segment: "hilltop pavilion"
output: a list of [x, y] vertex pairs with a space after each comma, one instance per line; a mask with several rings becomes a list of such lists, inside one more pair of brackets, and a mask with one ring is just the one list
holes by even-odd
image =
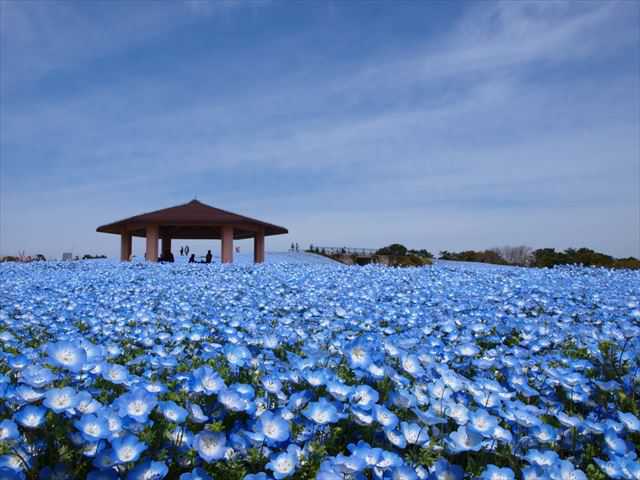
[[158, 260], [158, 239], [161, 239], [161, 256], [166, 257], [171, 251], [171, 239], [221, 239], [221, 259], [223, 263], [231, 263], [233, 259], [233, 240], [254, 238], [254, 262], [259, 263], [263, 262], [265, 257], [265, 236], [285, 234], [289, 231], [282, 227], [251, 218], [212, 207], [196, 200], [189, 203], [138, 215], [98, 227], [97, 232], [117, 234], [121, 236], [121, 261], [129, 261], [132, 251], [132, 237], [146, 237], [146, 259], [154, 263]]

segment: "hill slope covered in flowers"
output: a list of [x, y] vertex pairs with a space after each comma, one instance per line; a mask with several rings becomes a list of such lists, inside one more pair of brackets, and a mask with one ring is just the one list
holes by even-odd
[[0, 478], [157, 478], [203, 479], [320, 478], [435, 479], [473, 477], [493, 479], [639, 478], [640, 273], [577, 268], [543, 269], [466, 269], [448, 265], [403, 269], [325, 265], [271, 264], [252, 266], [115, 264], [108, 262], [45, 263], [0, 265]]

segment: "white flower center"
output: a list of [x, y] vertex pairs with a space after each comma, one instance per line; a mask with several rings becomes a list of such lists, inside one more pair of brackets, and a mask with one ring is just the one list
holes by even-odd
[[124, 446], [120, 451], [120, 458], [125, 462], [127, 462], [133, 459], [135, 455], [135, 451], [132, 447], [128, 446]]
[[144, 402], [140, 400], [136, 400], [131, 403], [130, 403], [128, 411], [132, 414], [135, 415], [140, 415], [145, 412], [146, 408]]

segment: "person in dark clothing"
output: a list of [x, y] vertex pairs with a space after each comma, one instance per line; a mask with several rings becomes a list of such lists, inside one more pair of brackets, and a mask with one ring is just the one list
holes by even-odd
[[211, 250], [208, 250], [208, 251], [205, 258], [205, 263], [210, 264], [212, 260], [212, 255]]
[[188, 263], [196, 263], [195, 256], [195, 254], [192, 254], [189, 259]]
[[167, 257], [167, 261], [171, 263], [175, 262], [175, 258], [172, 252], [169, 252]]

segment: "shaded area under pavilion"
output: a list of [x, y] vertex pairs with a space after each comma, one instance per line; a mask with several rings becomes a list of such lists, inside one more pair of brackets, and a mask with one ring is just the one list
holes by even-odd
[[158, 261], [158, 240], [160, 240], [162, 257], [166, 258], [171, 251], [171, 240], [176, 239], [221, 239], [221, 259], [223, 263], [233, 263], [233, 240], [254, 238], [254, 262], [259, 263], [263, 262], [265, 257], [265, 236], [285, 234], [289, 231], [282, 227], [210, 206], [196, 200], [189, 203], [138, 215], [98, 227], [97, 232], [116, 234], [121, 235], [121, 261], [128, 261], [132, 256], [132, 237], [146, 237], [146, 259], [151, 262]]

